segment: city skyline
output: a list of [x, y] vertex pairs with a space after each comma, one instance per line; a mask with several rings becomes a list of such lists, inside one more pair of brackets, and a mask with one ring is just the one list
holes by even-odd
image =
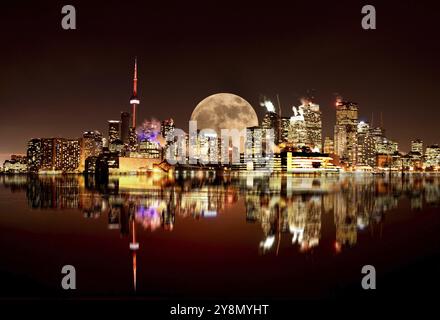
[[[78, 30], [69, 33], [59, 28], [60, 7], [47, 5], [37, 8], [33, 5], [18, 9], [11, 4], [5, 7], [0, 34], [5, 42], [5, 48], [0, 55], [2, 67], [0, 105], [9, 113], [0, 120], [0, 159], [2, 163], [10, 154], [24, 153], [27, 141], [34, 137], [79, 137], [81, 132], [95, 129], [105, 132], [105, 121], [118, 116], [121, 111], [130, 111], [126, 96], [132, 85], [132, 60], [135, 55], [141, 60], [139, 91], [142, 101], [139, 108], [139, 119], [174, 119], [177, 127], [184, 127], [197, 103], [211, 94], [219, 92], [232, 92], [248, 100], [262, 120], [264, 110], [258, 106], [259, 95], [264, 94], [273, 98], [279, 94], [284, 115], [288, 114], [301, 97], [311, 95], [320, 106], [323, 114], [323, 138], [333, 134], [335, 96], [340, 95], [358, 103], [361, 109], [361, 120], [369, 120], [373, 112], [376, 124], [381, 113], [388, 135], [399, 142], [402, 150], [409, 151], [411, 139], [420, 138], [428, 145], [440, 141], [435, 121], [439, 113], [436, 94], [439, 44], [432, 40], [435, 33], [434, 10], [428, 10], [420, 4], [377, 4], [379, 29], [370, 32], [360, 29], [360, 6], [344, 1], [337, 4], [324, 4], [316, 8], [304, 3], [296, 4], [288, 10], [282, 5], [275, 7], [273, 14], [267, 14], [261, 5], [236, 5], [232, 12], [225, 3], [214, 12], [199, 4], [177, 6], [167, 10], [158, 4], [143, 10], [146, 4], [134, 3], [140, 12], [133, 13], [130, 7], [120, 4], [108, 4], [104, 15], [96, 5], [82, 4], [78, 6]], [[36, 20], [34, 13], [45, 9], [49, 14], [44, 21]], [[164, 16], [175, 20], [180, 27], [168, 25]], [[313, 12], [313, 24], [300, 12]], [[109, 25], [106, 20], [117, 17], [117, 26]], [[221, 18], [222, 24], [209, 24], [208, 20]], [[12, 27], [16, 32], [13, 39], [7, 32]], [[335, 19], [335, 15], [327, 12], [336, 12], [345, 19]], [[234, 23], [239, 17], [246, 23], [238, 25]], [[424, 112], [415, 112], [421, 103]], [[29, 52], [35, 53], [35, 59], [29, 59]], [[131, 20], [131, 13], [140, 18]], [[30, 30], [30, 24], [35, 24], [37, 28]], [[207, 25], [201, 31], [200, 24]]]
[[[69, 139], [80, 139], [83, 134], [91, 130], [96, 130], [104, 134], [103, 137], [107, 136], [107, 123], [118, 122], [120, 127], [119, 132], [121, 140], [123, 140], [123, 117], [128, 114], [130, 118], [130, 122], [129, 129], [131, 130], [137, 121], [136, 114], [139, 112], [136, 106], [140, 105], [140, 101], [137, 95], [137, 62], [138, 58], [134, 57], [134, 78], [132, 78], [132, 86], [133, 94], [130, 99], [129, 103], [125, 109], [121, 109], [120, 114], [121, 120], [110, 120], [118, 117], [111, 117], [107, 120], [104, 120], [93, 128], [85, 128], [75, 135], [67, 137]], [[334, 100], [328, 108], [324, 106], [317, 104], [319, 110], [320, 105], [322, 113], [328, 113], [329, 109], [333, 112], [334, 118], [333, 125], [328, 123], [323, 115], [322, 127], [321, 130], [322, 142], [329, 137], [333, 139], [335, 135], [332, 131], [337, 124], [338, 105], [341, 101], [358, 105], [358, 103], [350, 101], [351, 99], [346, 100], [340, 95], [333, 94]], [[290, 104], [289, 111], [286, 112], [286, 107], [283, 108], [279, 100], [278, 94], [273, 98], [277, 99], [276, 113], [281, 112], [284, 116], [291, 117], [296, 116], [296, 108], [303, 106], [305, 104], [314, 104], [318, 102], [308, 91], [309, 96], [304, 96], [298, 97], [296, 103]], [[378, 127], [385, 128], [382, 111], [375, 117], [374, 113], [369, 117], [365, 116], [360, 109], [356, 115], [356, 121], [369, 124], [373, 128]], [[399, 150], [406, 153], [411, 151], [411, 141], [420, 139], [424, 134], [420, 134], [412, 137], [410, 141], [400, 141], [397, 139], [392, 139], [397, 141], [399, 145]], [[259, 124], [264, 124], [266, 113], [262, 113], [267, 109], [261, 106], [261, 100], [262, 94], [259, 95], [260, 102], [257, 108], [251, 105], [257, 114]], [[179, 114], [169, 114], [166, 119], [159, 119], [152, 115], [148, 117], [141, 121], [158, 121], [179, 118]], [[4, 161], [10, 159], [10, 156], [15, 154], [19, 155], [26, 154], [26, 149], [22, 151], [5, 153], [0, 153], [0, 160]], [[48, 138], [65, 138], [67, 136], [57, 135], [45, 137]], [[426, 143], [422, 138], [425, 146], [438, 144], [438, 140], [431, 143]], [[189, 128], [185, 124], [179, 128], [185, 131]], [[272, 98], [263, 97], [273, 104]], [[402, 145], [407, 146], [407, 149], [401, 149]], [[325, 134], [326, 128], [331, 128]], [[188, 116], [187, 123], [191, 120]], [[36, 138], [36, 135], [29, 140]], [[24, 144], [26, 148], [27, 140]], [[195, 108], [200, 102], [193, 107]], [[136, 129], [140, 128], [139, 124]], [[390, 136], [394, 136], [391, 132]]]
[[[28, 141], [25, 155], [15, 154], [4, 162], [2, 173], [36, 173], [43, 174], [78, 173], [91, 174], [104, 178], [110, 174], [147, 173], [157, 171], [169, 173], [181, 169], [222, 170], [279, 172], [300, 173], [337, 173], [341, 171], [383, 173], [387, 171], [438, 171], [440, 166], [440, 148], [438, 143], [426, 145], [426, 155], [423, 141], [418, 138], [411, 139], [411, 151], [404, 153], [399, 146], [399, 142], [389, 138], [381, 113], [379, 126], [374, 122], [373, 113], [370, 123], [359, 118], [360, 110], [358, 103], [337, 97], [334, 104], [336, 117], [333, 138], [327, 136], [323, 139], [323, 121], [321, 108], [312, 97], [300, 98], [301, 105], [292, 107], [293, 115], [283, 116], [279, 95], [276, 96], [277, 105], [265, 96], [260, 96], [260, 105], [266, 112], [260, 122], [254, 109], [243, 97], [228, 93], [218, 93], [205, 98], [195, 108], [188, 123], [188, 128], [176, 128], [172, 117], [160, 121], [153, 118], [144, 120], [138, 125], [137, 117], [140, 100], [138, 93], [138, 58], [134, 57], [132, 94], [129, 100], [131, 111], [120, 111], [120, 120], [107, 120], [108, 130], [107, 135], [95, 129], [84, 131], [81, 137], [48, 137], [33, 138]], [[231, 136], [223, 136], [223, 129], [235, 131]], [[238, 135], [238, 141], [232, 135]]]

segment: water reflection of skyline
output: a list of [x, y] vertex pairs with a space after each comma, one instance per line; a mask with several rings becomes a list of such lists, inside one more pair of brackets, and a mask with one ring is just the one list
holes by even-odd
[[344, 248], [356, 245], [359, 232], [380, 230], [387, 212], [397, 208], [400, 201], [407, 199], [412, 210], [421, 210], [426, 206], [440, 206], [440, 176], [415, 175], [384, 177], [377, 177], [365, 175], [349, 175], [337, 177], [247, 176], [228, 176], [216, 177], [209, 173], [201, 174], [197, 173], [178, 178], [163, 178], [152, 176], [123, 176], [112, 179], [106, 184], [96, 184], [94, 180], [82, 176], [46, 177], [22, 176], [5, 176], [1, 177], [4, 186], [15, 192], [25, 192], [29, 208], [38, 209], [79, 209], [86, 218], [108, 217], [108, 229], [117, 229], [123, 237], [133, 236], [135, 225], [140, 227], [138, 232], [153, 231], [160, 229], [171, 231], [176, 227], [176, 215], [180, 219], [209, 219], [214, 218], [242, 200], [245, 208], [243, 216], [247, 223], [260, 224], [263, 235], [260, 243], [256, 245], [261, 253], [278, 252], [281, 237], [289, 237], [292, 244], [302, 252], [308, 251], [319, 245], [322, 234], [322, 216], [332, 214], [335, 229], [334, 242], [334, 249], [337, 253]]

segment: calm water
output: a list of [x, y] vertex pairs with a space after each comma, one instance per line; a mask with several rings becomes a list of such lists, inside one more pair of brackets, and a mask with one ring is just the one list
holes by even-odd
[[[368, 264], [375, 266], [377, 273], [377, 292], [385, 297], [391, 295], [422, 295], [425, 288], [437, 288], [440, 277], [437, 273], [440, 253], [440, 176], [411, 175], [390, 177], [344, 175], [332, 177], [215, 177], [211, 174], [189, 173], [179, 178], [163, 178], [152, 176], [124, 176], [110, 179], [108, 184], [97, 185], [93, 180], [78, 176], [52, 177], [0, 176], [0, 297], [7, 298], [66, 297], [83, 298], [97, 297], [192, 298], [297, 298], [354, 296], [364, 294], [360, 287], [362, 266]], [[75, 266], [77, 274], [77, 290], [68, 292], [61, 289], [61, 267], [68, 264]]]

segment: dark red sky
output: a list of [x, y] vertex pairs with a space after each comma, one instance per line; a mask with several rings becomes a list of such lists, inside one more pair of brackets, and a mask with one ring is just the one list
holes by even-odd
[[[403, 150], [407, 150], [411, 139], [419, 136], [428, 144], [440, 142], [439, 117], [439, 58], [440, 54], [439, 27], [440, 6], [424, 1], [350, 1], [321, 3], [314, 1], [258, 2], [254, 1], [180, 1], [176, 2], [162, 1], [151, 4], [147, 1], [79, 1], [60, 2], [40, 1], [8, 1], [0, 6], [0, 109], [0, 161], [9, 152], [24, 152], [27, 140], [33, 137], [54, 136], [79, 137], [84, 130], [97, 129], [106, 133], [106, 120], [118, 118], [120, 111], [129, 110], [133, 57], [137, 54], [139, 61], [140, 118], [172, 118], [184, 129], [195, 105], [208, 95], [219, 92], [230, 92], [240, 95], [253, 105], [261, 119], [263, 111], [258, 102], [260, 93], [273, 97], [279, 92], [284, 115], [291, 114], [291, 105], [298, 105], [297, 99], [312, 90], [323, 112], [324, 135], [331, 135], [334, 122], [333, 104], [336, 93], [359, 103], [361, 119], [369, 120], [374, 111], [376, 124], [381, 112], [389, 138], [398, 140]], [[361, 28], [361, 7], [366, 4], [375, 4], [377, 12], [377, 30], [366, 31]], [[72, 3], [77, 9], [77, 30], [66, 31], [61, 28], [61, 7]]]

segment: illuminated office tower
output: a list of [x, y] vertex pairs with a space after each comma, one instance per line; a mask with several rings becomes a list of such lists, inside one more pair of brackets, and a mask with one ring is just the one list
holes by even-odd
[[167, 144], [171, 141], [168, 139], [171, 139], [168, 135], [173, 133], [175, 128], [174, 120], [171, 118], [169, 119], [163, 120], [161, 123], [161, 129], [160, 129], [162, 137], [166, 139]]
[[123, 143], [128, 145], [129, 144], [130, 124], [130, 114], [127, 112], [121, 112], [120, 129], [120, 137]]
[[280, 138], [280, 142], [283, 143], [289, 143], [289, 134], [292, 129], [291, 128], [290, 117], [282, 117], [281, 119]]
[[389, 139], [385, 138], [387, 137], [382, 137], [379, 141], [375, 143], [375, 147], [377, 155], [378, 154], [391, 155], [398, 151], [398, 143]]
[[109, 120], [108, 123], [108, 130], [109, 144], [113, 143], [116, 140], [120, 139], [120, 121], [116, 120]]
[[57, 166], [56, 169], [61, 171], [70, 173], [77, 172], [80, 166], [81, 148], [81, 144], [79, 139], [57, 139], [57, 149], [61, 151], [61, 155], [57, 155], [56, 159], [61, 159], [61, 165]]
[[322, 121], [321, 112], [319, 108], [319, 105], [312, 102], [308, 100], [303, 100], [302, 106], [301, 106], [304, 112], [304, 119], [306, 126], [307, 137], [306, 142], [306, 146], [313, 150], [320, 151], [322, 150]]
[[245, 146], [246, 150], [246, 154], [249, 158], [251, 157], [255, 159], [261, 158], [263, 153], [263, 134], [264, 130], [262, 127], [258, 126], [253, 126], [255, 127], [248, 127], [246, 131], [246, 141]]
[[[376, 146], [377, 145], [385, 138], [385, 129], [382, 127], [372, 127], [370, 130], [370, 134], [372, 137]], [[376, 153], [378, 153], [377, 150], [376, 148]]]
[[63, 153], [64, 149], [63, 140], [62, 138], [54, 138], [53, 141], [54, 151], [53, 164], [52, 169], [57, 171], [62, 169], [63, 163]]
[[103, 148], [103, 139], [102, 135], [99, 131], [95, 130], [96, 131], [88, 131], [84, 132], [81, 141], [81, 159], [80, 161], [81, 169], [84, 169], [86, 159], [89, 157], [96, 157], [102, 152]]
[[411, 151], [403, 157], [402, 158], [402, 165], [407, 168], [411, 168], [415, 170], [419, 171], [423, 169], [424, 152], [423, 151], [423, 141], [419, 139], [418, 139], [411, 141]]
[[161, 148], [159, 142], [153, 140], [151, 141], [149, 140], [139, 141], [139, 153], [143, 156], [141, 157], [152, 159], [157, 159], [161, 158]]
[[139, 140], [136, 132], [136, 128], [132, 127], [130, 127], [129, 132], [129, 150], [133, 152], [137, 152], [139, 147]]
[[120, 156], [122, 156], [124, 151], [124, 145], [122, 141], [123, 140], [117, 139], [110, 143], [108, 148], [110, 152], [116, 153]]
[[90, 156], [97, 156], [102, 152], [103, 148], [103, 139], [102, 135], [99, 131], [95, 130], [96, 131], [87, 131], [83, 133], [82, 144], [82, 152], [84, 156], [82, 157], [85, 159]]
[[115, 120], [109, 120], [108, 122], [109, 126], [109, 130], [108, 149], [112, 152], [116, 152], [120, 155], [121, 155], [124, 147], [124, 144], [120, 137], [121, 121]]
[[436, 169], [440, 164], [440, 149], [439, 145], [435, 144], [436, 145], [431, 145], [426, 148], [425, 155], [425, 165], [426, 167]]
[[204, 163], [216, 164], [220, 162], [219, 152], [220, 150], [219, 140], [215, 132], [209, 133], [208, 132], [203, 134], [199, 134], [197, 141], [197, 148], [198, 159]]
[[81, 144], [79, 139], [52, 138], [53, 150], [54, 150], [53, 155], [52, 170], [72, 173], [77, 171], [80, 165], [81, 149]]
[[[280, 143], [280, 116], [276, 113], [272, 111], [267, 111], [262, 121], [262, 128], [266, 130], [269, 129], [273, 129], [273, 136], [272, 136], [274, 144], [277, 145]], [[265, 137], [269, 137], [265, 134], [264, 135]]]
[[359, 136], [359, 134], [365, 135], [369, 133], [370, 129], [370, 124], [369, 126], [368, 122], [362, 121], [360, 121], [357, 126], [357, 131]]
[[54, 150], [55, 143], [55, 139], [49, 138], [50, 139], [44, 138], [42, 139], [41, 140], [41, 164], [40, 169], [45, 170], [53, 170], [54, 168], [54, 162], [55, 148]]
[[288, 139], [294, 148], [301, 148], [307, 145], [308, 137], [307, 130], [307, 126], [305, 121], [304, 110], [303, 106], [299, 106], [298, 108], [294, 107], [292, 108], [294, 115], [290, 118], [290, 122], [291, 128]]
[[418, 139], [411, 141], [411, 152], [417, 152], [421, 154], [423, 157], [423, 141], [419, 139]]
[[79, 171], [81, 159], [81, 143], [80, 139], [51, 138], [42, 138], [41, 141], [41, 162], [39, 170], [48, 171], [59, 171], [71, 173]]
[[163, 148], [163, 155], [166, 155], [170, 146], [174, 141], [174, 137], [173, 135], [175, 128], [174, 120], [171, 118], [164, 120], [161, 123], [160, 132], [161, 136], [165, 139], [165, 145]]
[[376, 145], [374, 137], [370, 134], [368, 134], [365, 138], [363, 147], [363, 151], [362, 151], [364, 159], [367, 165], [374, 167], [376, 166], [376, 154], [377, 156], [376, 149]]
[[334, 135], [335, 153], [340, 157], [341, 161], [351, 166], [356, 165], [357, 149], [357, 136], [358, 114], [358, 107], [356, 103], [338, 100], [336, 103], [336, 123], [334, 131]]
[[374, 167], [376, 163], [376, 153], [375, 140], [371, 134], [370, 126], [367, 122], [359, 121], [357, 129], [357, 165], [369, 166]]
[[323, 153], [328, 154], [334, 154], [334, 140], [329, 137], [325, 137], [323, 149]]
[[32, 139], [28, 142], [27, 151], [28, 171], [34, 173], [38, 172], [41, 166], [42, 160], [42, 143], [41, 139]]

